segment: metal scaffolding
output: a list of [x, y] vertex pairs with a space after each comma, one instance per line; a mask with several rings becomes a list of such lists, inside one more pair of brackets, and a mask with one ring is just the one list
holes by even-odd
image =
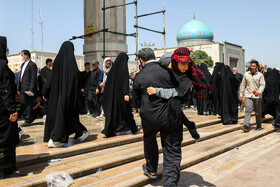
[[[106, 32], [116, 34], [128, 36], [135, 37], [136, 52], [132, 54], [127, 54], [130, 55], [135, 55], [136, 57], [137, 66], [136, 70], [138, 67], [138, 28], [141, 29], [152, 32], [156, 33], [161, 34], [164, 36], [164, 52], [166, 49], [166, 41], [165, 22], [165, 14], [166, 10], [165, 9], [164, 0], [163, 1], [163, 9], [160, 11], [145, 14], [139, 15], [138, 14], [138, 9], [137, 4], [138, 6], [138, 1], [136, 0], [132, 2], [106, 7], [105, 4], [106, 0], [103, 0], [103, 9], [102, 7], [103, 15], [103, 29], [98, 31], [89, 33], [79, 36], [74, 36], [69, 40], [79, 39], [83, 39], [88, 36], [103, 32], [103, 54], [102, 58], [109, 57], [115, 57], [115, 55], [106, 55], [106, 43], [105, 34]], [[106, 14], [105, 13], [106, 10], [123, 6], [131, 5], [134, 4], [135, 6], [135, 14], [134, 19], [135, 17], [135, 23], [134, 27], [135, 29], [135, 33], [128, 34], [115, 31], [111, 31], [107, 28], [105, 28], [106, 19], [105, 18]], [[163, 31], [159, 31], [144, 27], [138, 25], [138, 19], [142, 17], [158, 14], [159, 14], [162, 13], [163, 15]]]

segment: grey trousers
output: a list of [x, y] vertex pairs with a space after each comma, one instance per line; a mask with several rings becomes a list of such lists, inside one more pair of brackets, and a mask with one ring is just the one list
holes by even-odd
[[250, 127], [250, 122], [251, 114], [254, 108], [255, 112], [257, 128], [259, 128], [261, 127], [262, 119], [262, 110], [261, 103], [262, 99], [257, 99], [247, 98], [246, 96], [245, 101], [245, 113], [244, 126]]

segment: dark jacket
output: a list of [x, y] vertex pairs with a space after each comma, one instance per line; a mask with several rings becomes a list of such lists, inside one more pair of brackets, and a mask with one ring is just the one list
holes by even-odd
[[[37, 66], [34, 62], [30, 60], [27, 66], [26, 67], [25, 71], [23, 75], [22, 80], [19, 81], [18, 90], [22, 92], [26, 91], [30, 91], [34, 93], [36, 93], [37, 89]], [[20, 76], [19, 79], [21, 79], [22, 70], [23, 64], [21, 66]]]
[[91, 72], [91, 89], [95, 89], [99, 87], [99, 79], [101, 75], [101, 71], [102, 72], [99, 68], [95, 69]]
[[161, 66], [160, 66], [159, 62], [149, 62], [137, 75], [134, 80], [133, 93], [133, 98], [138, 107], [140, 107], [140, 115], [142, 119], [147, 123], [154, 125], [168, 125], [167, 119], [168, 115], [167, 104], [168, 100], [158, 97], [154, 95], [149, 96], [146, 89], [151, 86], [158, 88], [171, 88], [175, 87], [175, 81], [172, 77], [168, 70]]
[[43, 85], [45, 85], [48, 79], [50, 78], [51, 74], [51, 69], [48, 69], [45, 65], [45, 67], [41, 69], [40, 73], [42, 80]]
[[81, 71], [82, 79], [82, 88], [86, 90], [89, 90], [91, 86], [91, 71], [88, 72], [84, 71], [82, 73]]

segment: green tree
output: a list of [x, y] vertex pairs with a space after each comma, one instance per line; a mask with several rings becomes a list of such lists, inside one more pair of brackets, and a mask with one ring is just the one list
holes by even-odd
[[209, 56], [208, 55], [205, 51], [199, 50], [197, 50], [191, 53], [191, 58], [193, 61], [194, 62], [199, 65], [199, 64], [204, 63], [209, 67], [207, 68], [209, 68], [213, 67], [214, 63], [211, 57]]

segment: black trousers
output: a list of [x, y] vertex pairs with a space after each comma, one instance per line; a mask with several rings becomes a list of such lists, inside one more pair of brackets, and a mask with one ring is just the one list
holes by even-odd
[[44, 115], [47, 115], [48, 101], [47, 99], [44, 103], [44, 109], [43, 112], [44, 110]]
[[144, 133], [144, 151], [146, 160], [147, 170], [154, 173], [157, 172], [158, 162], [159, 156], [158, 147], [156, 137], [156, 133], [160, 132], [162, 148], [164, 157], [163, 164], [163, 180], [164, 186], [177, 186], [180, 176], [181, 151], [182, 133], [183, 135], [182, 125], [177, 129], [173, 130], [165, 126], [159, 126], [151, 125], [142, 120], [142, 124]]
[[0, 174], [3, 175], [7, 175], [12, 174], [15, 169], [16, 169], [15, 164], [16, 166], [16, 147], [14, 146], [15, 147], [1, 148], [0, 149]]
[[93, 102], [92, 104], [93, 97], [92, 99], [92, 94], [89, 89], [86, 89], [84, 93], [85, 97], [85, 107], [88, 112], [89, 110], [91, 114], [93, 112], [93, 108], [92, 110], [93, 106]]
[[280, 127], [280, 108], [278, 105], [278, 108], [276, 110], [276, 116], [274, 124], [275, 122], [275, 126]]
[[100, 115], [101, 100], [101, 97], [100, 99], [101, 95], [100, 94], [96, 94], [95, 92], [96, 88], [94, 88], [93, 91], [93, 113], [98, 114], [96, 115]]
[[181, 113], [181, 121], [188, 129], [189, 130], [193, 129], [194, 128], [196, 127], [194, 126], [193, 126], [189, 120], [188, 119], [183, 112], [182, 110]]
[[32, 117], [33, 102], [34, 98], [33, 96], [29, 96], [25, 94], [21, 93], [20, 96], [20, 102], [22, 109], [26, 111], [25, 119], [25, 123], [31, 124], [34, 121]]

